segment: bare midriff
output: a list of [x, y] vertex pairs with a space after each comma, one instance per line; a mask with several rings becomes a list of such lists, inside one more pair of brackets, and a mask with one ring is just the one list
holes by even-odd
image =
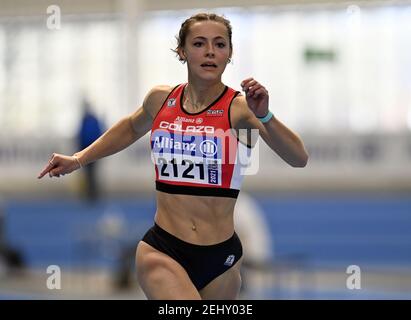
[[234, 232], [234, 226], [233, 215], [236, 199], [232, 198], [184, 195], [178, 194], [170, 194], [157, 191], [157, 209], [155, 217], [155, 222], [163, 229], [182, 240], [193, 244], [204, 245], [213, 245], [224, 241], [230, 238]]

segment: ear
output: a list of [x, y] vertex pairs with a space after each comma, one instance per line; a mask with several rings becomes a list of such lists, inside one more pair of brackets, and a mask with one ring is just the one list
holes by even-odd
[[227, 63], [228, 64], [232, 62], [232, 53], [233, 53], [232, 49], [230, 49], [230, 53], [228, 58]]
[[185, 60], [186, 60], [186, 57], [184, 49], [180, 48], [178, 50], [178, 54], [180, 58], [180, 59]]

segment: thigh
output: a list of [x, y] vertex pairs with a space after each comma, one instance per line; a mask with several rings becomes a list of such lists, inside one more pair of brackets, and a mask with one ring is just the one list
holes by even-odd
[[202, 299], [210, 300], [211, 299], [223, 299], [232, 300], [237, 299], [240, 291], [241, 285], [241, 279], [240, 270], [242, 261], [242, 257], [235, 265], [219, 276], [213, 280], [203, 288], [200, 292]]
[[201, 299], [199, 293], [191, 281], [187, 273], [182, 266], [169, 256], [157, 250], [148, 244], [142, 241], [137, 245], [136, 258], [137, 276], [141, 287], [148, 299], [155, 299], [168, 300], [175, 299], [179, 300], [186, 299]]

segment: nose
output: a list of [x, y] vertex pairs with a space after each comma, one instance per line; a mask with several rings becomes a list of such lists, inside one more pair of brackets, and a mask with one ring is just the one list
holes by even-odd
[[206, 56], [209, 57], [214, 57], [215, 53], [214, 55], [214, 48], [212, 44], [207, 44], [206, 51]]

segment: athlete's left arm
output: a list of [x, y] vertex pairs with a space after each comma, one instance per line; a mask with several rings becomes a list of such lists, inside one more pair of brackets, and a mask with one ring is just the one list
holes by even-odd
[[268, 113], [269, 99], [268, 91], [258, 82], [252, 78], [247, 78], [241, 84], [246, 96], [238, 96], [233, 102], [232, 122], [235, 129], [258, 129], [261, 136], [270, 148], [274, 151], [285, 161], [293, 167], [305, 167], [308, 160], [308, 154], [300, 137], [282, 123], [274, 116], [267, 122], [263, 124], [257, 117], [263, 117]]

